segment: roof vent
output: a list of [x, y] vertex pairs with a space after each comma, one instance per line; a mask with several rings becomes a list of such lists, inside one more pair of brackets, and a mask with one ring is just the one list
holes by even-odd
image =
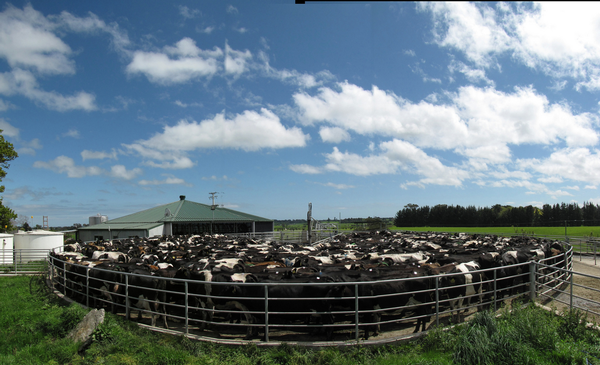
[[185, 200], [185, 195], [180, 195], [179, 199], [180, 197], [180, 200]]

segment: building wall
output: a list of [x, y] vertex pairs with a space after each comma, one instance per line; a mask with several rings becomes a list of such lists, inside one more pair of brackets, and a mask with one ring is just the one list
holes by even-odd
[[[102, 230], [98, 230], [82, 230], [78, 231], [78, 239], [84, 242], [89, 242], [99, 240], [107, 240], [128, 238], [137, 236], [140, 237], [148, 237], [148, 231], [143, 229], [141, 230]], [[161, 231], [157, 234], [162, 234], [162, 227], [160, 227]]]
[[255, 232], [270, 232], [274, 231], [274, 223], [273, 221], [271, 222], [255, 222]]

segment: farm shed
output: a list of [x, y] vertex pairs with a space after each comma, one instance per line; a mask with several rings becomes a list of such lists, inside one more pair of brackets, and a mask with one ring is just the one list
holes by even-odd
[[101, 239], [103, 240], [136, 237], [150, 237], [158, 235], [177, 235], [211, 233], [246, 233], [271, 232], [274, 228], [274, 221], [269, 219], [214, 205], [207, 205], [186, 200], [184, 196], [180, 196], [179, 201], [163, 205], [91, 226], [78, 228], [77, 238], [85, 242]]

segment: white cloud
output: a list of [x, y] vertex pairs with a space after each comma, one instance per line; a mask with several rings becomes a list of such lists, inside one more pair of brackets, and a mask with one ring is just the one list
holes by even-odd
[[319, 132], [319, 134], [323, 142], [338, 143], [345, 141], [347, 142], [351, 140], [350, 134], [345, 130], [341, 128], [337, 127], [322, 127]]
[[188, 183], [183, 179], [168, 175], [162, 174], [167, 177], [166, 178], [162, 180], [141, 180], [137, 183], [142, 186], [157, 185], [177, 185], [192, 186], [192, 185]]
[[51, 109], [59, 111], [80, 110], [90, 111], [98, 109], [95, 103], [95, 96], [86, 92], [81, 91], [72, 96], [65, 96], [54, 92], [50, 92], [39, 89], [36, 78], [31, 72], [19, 69], [16, 69], [11, 72], [0, 74], [0, 94], [11, 95], [18, 93], [30, 99], [35, 102], [40, 103]]
[[9, 4], [5, 11], [0, 14], [0, 57], [5, 59], [12, 68], [28, 68], [44, 74], [73, 74], [75, 70], [73, 61], [68, 58], [72, 51], [69, 46], [65, 43], [52, 32], [57, 25], [47, 19], [30, 5], [25, 6], [22, 11]]
[[151, 166], [169, 168], [184, 168], [193, 166], [186, 153], [200, 149], [221, 148], [240, 149], [246, 151], [255, 151], [266, 148], [273, 149], [296, 147], [304, 147], [309, 137], [296, 127], [286, 128], [275, 114], [264, 108], [259, 112], [247, 111], [227, 119], [223, 113], [218, 114], [213, 118], [199, 122], [182, 120], [176, 126], [166, 126], [163, 132], [157, 134], [150, 139], [137, 141], [133, 144], [123, 146], [129, 150], [151, 160], [166, 161], [161, 163], [151, 162], [146, 163]]
[[226, 9], [227, 13], [232, 14], [238, 14], [238, 9], [232, 5], [228, 5]]
[[91, 159], [112, 159], [116, 160], [117, 158], [117, 151], [114, 149], [112, 149], [111, 152], [99, 151], [95, 151], [85, 150], [81, 152], [81, 156], [83, 161]]
[[293, 97], [299, 111], [298, 118], [304, 124], [326, 123], [345, 130], [350, 130], [363, 135], [380, 135], [400, 138], [422, 148], [434, 148], [440, 150], [452, 150], [475, 160], [480, 164], [509, 162], [511, 154], [508, 145], [537, 144], [550, 145], [565, 141], [569, 146], [580, 145], [595, 145], [599, 139], [598, 134], [592, 126], [599, 119], [591, 113], [574, 114], [569, 107], [561, 104], [551, 104], [548, 99], [531, 88], [518, 88], [512, 93], [501, 92], [492, 88], [462, 87], [455, 93], [448, 93], [449, 102], [444, 105], [425, 102], [411, 103], [390, 92], [383, 91], [374, 86], [369, 91], [345, 82], [338, 84], [338, 91], [325, 87], [320, 88], [316, 96], [312, 96], [305, 92], [295, 93]]
[[434, 31], [434, 36], [437, 43], [442, 46], [456, 48], [465, 53], [470, 60], [479, 65], [486, 66], [491, 64], [491, 53], [501, 53], [512, 48], [512, 41], [510, 37], [502, 27], [496, 23], [496, 14], [491, 8], [477, 5], [472, 3], [446, 3], [434, 2], [432, 3], [419, 3], [420, 7], [431, 12], [433, 16], [435, 26]]
[[261, 63], [259, 67], [261, 68], [265, 77], [273, 78], [283, 82], [292, 84], [302, 88], [311, 88], [322, 85], [325, 82], [335, 79], [335, 76], [327, 70], [321, 71], [315, 74], [303, 73], [299, 72], [296, 70], [289, 70], [285, 69], [281, 70], [275, 68], [270, 65], [268, 56], [264, 51], [259, 51], [258, 56]]
[[312, 166], [305, 164], [302, 164], [298, 165], [290, 165], [290, 169], [295, 172], [303, 174], [320, 174], [324, 172], [321, 168]]
[[427, 155], [424, 151], [407, 142], [395, 139], [393, 141], [381, 143], [380, 148], [385, 151], [385, 156], [393, 162], [399, 165], [404, 171], [423, 177], [418, 181], [422, 184], [447, 185], [458, 186], [462, 185], [462, 181], [468, 178], [470, 174], [466, 171], [458, 168], [443, 165], [438, 159]]
[[2, 130], [2, 134], [3, 136], [19, 138], [19, 129], [13, 126], [2, 118], [0, 118], [0, 130]]
[[141, 143], [150, 148], [161, 150], [188, 151], [204, 148], [224, 148], [241, 149], [247, 151], [254, 151], [265, 148], [305, 147], [308, 137], [298, 127], [286, 128], [275, 114], [268, 110], [263, 108], [260, 112], [246, 111], [229, 119], [222, 113], [218, 114], [212, 119], [195, 122], [180, 121], [176, 126], [164, 128], [164, 132], [156, 135], [150, 139]]
[[191, 9], [186, 6], [179, 5], [181, 6], [178, 7], [179, 11], [180, 15], [181, 15], [186, 19], [192, 19], [200, 16], [201, 14], [200, 10], [195, 9]]
[[330, 182], [326, 183], [322, 183], [316, 182], [314, 183], [320, 185], [327, 187], [331, 187], [338, 190], [352, 189], [356, 187], [352, 185], [342, 184], [337, 184]]
[[112, 166], [110, 171], [108, 174], [109, 176], [117, 178], [126, 180], [130, 180], [135, 178], [143, 172], [140, 168], [135, 168], [131, 170], [127, 170], [125, 166], [121, 165], [116, 165]]
[[537, 181], [544, 183], [561, 183], [564, 181], [563, 178], [556, 176], [549, 176], [547, 177], [542, 177], [537, 179]]
[[62, 134], [62, 137], [68, 137], [77, 139], [80, 138], [80, 134], [78, 130], [72, 129], [70, 129], [70, 130]]
[[494, 81], [487, 78], [486, 74], [484, 69], [480, 68], [472, 68], [465, 64], [461, 62], [453, 61], [448, 67], [451, 73], [458, 72], [462, 73], [466, 77], [469, 82], [474, 83], [483, 83], [490, 86], [494, 86], [495, 85]]
[[225, 175], [221, 176], [223, 177], [218, 177], [214, 175], [213, 175], [209, 177], [202, 177], [202, 180], [207, 181], [226, 181], [230, 179]]
[[36, 154], [36, 150], [38, 150], [42, 148], [43, 147], [39, 139], [36, 138], [28, 142], [26, 141], [19, 141], [19, 145], [16, 149], [20, 156], [21, 155], [30, 155], [35, 156]]
[[198, 28], [197, 31], [201, 33], [207, 34], [211, 34], [215, 29], [215, 27], [213, 26], [209, 26], [202, 28]]
[[73, 178], [79, 178], [87, 176], [95, 176], [103, 174], [105, 171], [98, 167], [94, 166], [88, 167], [75, 165], [74, 160], [71, 158], [63, 155], [58, 157], [53, 160], [46, 162], [40, 161], [36, 161], [33, 166], [37, 168], [43, 168], [59, 173], [66, 173], [68, 177]]
[[252, 55], [249, 50], [243, 51], [239, 51], [233, 50], [226, 42], [225, 49], [225, 56], [224, 65], [226, 74], [232, 74], [237, 77], [243, 73], [248, 70], [248, 62], [252, 59]]
[[595, 185], [600, 183], [600, 154], [598, 150], [591, 150], [587, 148], [575, 148], [569, 148], [561, 149], [554, 152], [547, 158], [542, 160], [538, 159], [520, 159], [516, 161], [521, 168], [530, 169], [544, 175], [594, 184]]
[[71, 178], [80, 178], [88, 176], [98, 176], [102, 175], [125, 180], [130, 180], [138, 176], [144, 172], [139, 168], [135, 168], [129, 171], [124, 165], [115, 165], [108, 171], [96, 166], [77, 166], [72, 158], [63, 155], [47, 162], [41, 161], [36, 161], [33, 166], [36, 168], [41, 168], [50, 170], [57, 173], [64, 174]]
[[435, 24], [434, 39], [441, 46], [455, 49], [464, 53], [471, 62], [482, 67], [496, 67], [496, 57], [509, 54], [518, 62], [557, 78], [570, 77], [579, 80], [575, 88], [585, 87], [591, 90], [600, 89], [600, 70], [598, 66], [600, 59], [600, 45], [596, 36], [600, 30], [600, 9], [593, 3], [542, 2], [533, 4], [525, 3], [511, 4], [499, 3], [495, 7], [482, 3], [420, 3], [420, 9], [431, 12]]
[[165, 47], [164, 53], [138, 51], [134, 52], [133, 59], [126, 69], [127, 73], [132, 74], [143, 74], [152, 82], [164, 85], [183, 83], [202, 77], [209, 77], [217, 73], [218, 69], [218, 59], [223, 56], [223, 51], [217, 47], [212, 51], [204, 51], [197, 47], [194, 40], [186, 37], [181, 40], [173, 47]]
[[340, 152], [337, 147], [334, 147], [333, 152], [325, 155], [327, 163], [324, 168], [329, 171], [341, 172], [361, 176], [366, 176], [380, 174], [391, 174], [396, 172], [399, 164], [398, 162], [390, 160], [387, 156], [379, 155], [372, 155], [364, 157], [353, 153], [344, 152]]

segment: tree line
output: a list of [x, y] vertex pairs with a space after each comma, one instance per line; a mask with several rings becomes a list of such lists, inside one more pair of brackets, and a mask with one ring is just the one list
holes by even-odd
[[439, 204], [432, 207], [413, 204], [406, 204], [403, 209], [398, 211], [394, 219], [394, 225], [398, 227], [419, 227], [428, 226], [449, 227], [453, 226], [460, 227], [477, 227], [510, 226], [522, 227], [537, 226], [600, 226], [600, 205], [585, 201], [582, 207], [575, 203], [547, 204], [540, 208], [529, 205], [516, 207], [497, 204], [491, 207], [482, 207]]

